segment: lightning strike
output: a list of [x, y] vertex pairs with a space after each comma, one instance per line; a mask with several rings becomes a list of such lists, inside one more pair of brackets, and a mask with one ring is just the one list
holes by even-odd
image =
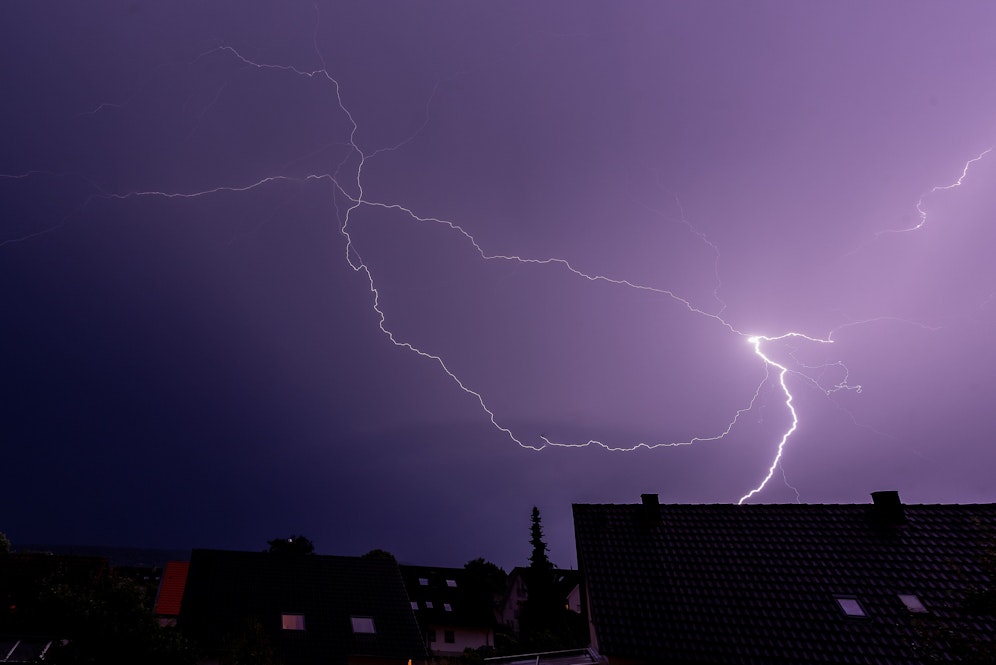
[[[352, 271], [363, 274], [370, 292], [379, 330], [392, 344], [437, 365], [459, 389], [476, 401], [495, 429], [522, 448], [538, 451], [547, 446], [570, 448], [596, 446], [619, 452], [717, 442], [727, 438], [746, 414], [754, 410], [764, 387], [775, 377], [790, 421], [780, 436], [773, 459], [760, 482], [737, 501], [740, 506], [762, 492], [779, 468], [788, 487], [799, 497], [799, 490], [789, 484], [781, 463], [791, 437], [799, 429], [800, 421], [788, 376], [796, 376], [828, 397], [840, 391], [861, 392], [861, 385], [850, 385], [848, 368], [840, 361], [818, 365], [806, 365], [791, 353], [787, 354], [793, 363], [775, 358], [766, 346], [792, 340], [821, 345], [833, 344], [833, 335], [842, 329], [890, 318], [884, 317], [844, 323], [822, 338], [792, 331], [776, 335], [745, 334], [722, 316], [727, 306], [720, 296], [719, 248], [703, 233], [689, 222], [676, 196], [680, 217], [670, 220], [683, 225], [715, 254], [713, 296], [720, 309], [709, 312], [673, 291], [620, 277], [585, 271], [563, 257], [532, 257], [513, 254], [489, 253], [466, 228], [450, 220], [420, 214], [399, 202], [367, 200], [364, 185], [364, 173], [368, 161], [382, 154], [399, 150], [414, 140], [429, 123], [431, 105], [439, 86], [438, 82], [426, 101], [424, 122], [416, 131], [397, 144], [373, 149], [361, 147], [357, 138], [359, 126], [344, 99], [341, 84], [330, 72], [317, 40], [318, 23], [312, 40], [321, 68], [309, 70], [287, 65], [261, 63], [247, 57], [230, 45], [222, 45], [204, 52], [187, 64], [193, 66], [215, 55], [230, 57], [247, 67], [324, 81], [333, 87], [338, 108], [348, 122], [347, 154], [331, 173], [312, 173], [302, 176], [270, 175], [242, 185], [224, 185], [193, 192], [173, 192], [156, 190], [109, 193], [97, 188], [83, 206], [95, 198], [124, 200], [148, 197], [187, 199], [230, 193], [235, 195], [283, 181], [303, 182], [320, 181], [330, 183], [346, 260]], [[759, 381], [746, 402], [715, 432], [678, 441], [641, 441], [629, 446], [614, 446], [594, 438], [583, 441], [557, 441], [540, 434], [538, 443], [526, 441], [503, 424], [480, 390], [473, 388], [450, 368], [443, 356], [429, 351], [401, 338], [388, 324], [378, 284], [370, 266], [363, 260], [355, 244], [351, 228], [358, 209], [373, 208], [402, 213], [411, 223], [439, 225], [460, 236], [483, 261], [550, 267], [562, 270], [581, 280], [650, 293], [680, 305], [688, 314], [709, 320], [749, 343], [761, 367]], [[972, 166], [993, 151], [992, 147], [966, 162], [958, 179], [949, 185], [933, 187], [918, 200], [919, 223], [908, 229], [884, 231], [877, 234], [906, 232], [922, 228], [928, 220], [924, 201], [932, 194], [961, 186]], [[199, 123], [210, 112], [224, 90], [224, 84], [199, 115], [187, 138], [196, 131]], [[842, 377], [826, 385], [812, 372], [838, 372]], [[0, 242], [0, 246], [31, 239], [56, 228]], [[12, 175], [0, 174], [1, 179], [24, 179], [43, 172], [30, 171]], [[82, 115], [94, 115], [106, 108], [121, 108], [119, 104], [105, 103]], [[356, 159], [354, 168], [342, 176], [350, 159]], [[344, 212], [339, 210], [339, 196], [347, 202]], [[647, 209], [663, 217], [662, 211], [643, 205]]]
[[[754, 347], [754, 352], [764, 362], [766, 366], [778, 368], [778, 382], [785, 396], [784, 403], [791, 416], [791, 424], [783, 434], [778, 444], [775, 456], [765, 476], [759, 484], [738, 500], [738, 505], [741, 505], [763, 490], [778, 468], [787, 442], [798, 426], [798, 415], [793, 404], [793, 396], [786, 383], [786, 377], [790, 371], [787, 366], [778, 363], [765, 355], [761, 348], [761, 341], [771, 341], [778, 338], [769, 338], [761, 336], [750, 336], [747, 341]], [[781, 337], [794, 336], [793, 332]], [[808, 339], [812, 341], [824, 341]]]
[[[302, 176], [270, 175], [242, 185], [223, 185], [191, 192], [150, 190], [110, 193], [95, 186], [95, 193], [81, 207], [95, 198], [123, 200], [151, 197], [170, 199], [193, 199], [214, 195], [243, 193], [279, 182], [325, 181], [332, 184], [334, 193], [349, 202], [341, 217], [339, 231], [345, 241], [345, 258], [352, 271], [364, 274], [381, 331], [393, 345], [434, 363], [465, 393], [474, 399], [496, 429], [521, 448], [538, 451], [547, 446], [569, 448], [596, 446], [617, 452], [684, 446], [720, 441], [728, 437], [744, 416], [754, 410], [764, 387], [775, 370], [792, 423], [781, 436], [774, 460], [762, 482], [741, 499], [742, 503], [763, 490], [779, 465], [786, 445], [798, 426], [798, 418], [786, 380], [790, 367], [773, 360], [762, 350], [762, 343], [798, 338], [818, 343], [832, 343], [830, 339], [822, 339], [792, 332], [777, 336], [747, 336], [721, 316], [727, 305], [719, 296], [721, 285], [718, 268], [719, 248], [688, 221], [676, 196], [675, 201], [680, 211], [680, 220], [670, 220], [680, 224], [714, 251], [716, 279], [712, 295], [720, 307], [719, 312], [708, 312], [671, 290], [640, 283], [624, 278], [588, 272], [577, 267], [566, 258], [554, 257], [535, 258], [513, 254], [488, 253], [470, 232], [457, 223], [440, 218], [420, 215], [409, 207], [398, 203], [370, 200], [365, 197], [363, 174], [368, 161], [378, 155], [400, 149], [415, 139], [429, 122], [429, 109], [439, 83], [427, 100], [425, 120], [415, 133], [394, 145], [365, 151], [356, 140], [359, 126], [343, 99], [340, 83], [329, 71], [315, 39], [315, 53], [323, 65], [320, 69], [306, 70], [287, 65], [261, 63], [245, 56], [232, 46], [223, 45], [202, 53], [189, 64], [194, 65], [213, 55], [222, 54], [232, 57], [245, 66], [325, 81], [333, 86], [339, 110], [348, 121], [350, 128], [347, 141], [348, 153], [332, 173], [313, 173]], [[351, 233], [354, 215], [360, 208], [374, 208], [402, 212], [412, 223], [441, 225], [463, 238], [482, 260], [559, 268], [581, 279], [654, 294], [680, 304], [689, 314], [710, 320], [737, 336], [748, 339], [761, 363], [763, 372], [746, 404], [735, 411], [723, 427], [711, 434], [695, 436], [679, 441], [642, 441], [626, 446], [615, 446], [593, 438], [583, 441], [557, 441], [540, 434], [540, 444], [525, 441], [502, 423], [481, 392], [470, 386], [450, 368], [444, 358], [400, 338], [387, 324], [387, 315], [381, 304], [381, 294], [372, 270], [359, 253]], [[351, 155], [357, 159], [356, 167], [344, 178], [339, 177]], [[198, 125], [224, 90], [223, 85], [197, 119]], [[848, 387], [845, 379], [829, 389], [819, 388], [827, 394]], [[57, 227], [0, 244], [26, 240], [51, 231]], [[33, 171], [4, 177], [25, 178], [40, 173]], [[104, 104], [87, 115], [118, 105]], [[818, 380], [806, 377], [811, 384], [819, 386]], [[333, 195], [333, 203], [338, 211], [337, 197]], [[658, 215], [662, 212], [644, 206]], [[196, 123], [188, 137], [197, 129]]]

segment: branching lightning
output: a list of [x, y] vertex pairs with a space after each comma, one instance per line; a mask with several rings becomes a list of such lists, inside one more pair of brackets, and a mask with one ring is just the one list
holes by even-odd
[[[564, 257], [535, 257], [488, 252], [464, 226], [445, 219], [423, 215], [400, 203], [366, 199], [363, 174], [368, 161], [384, 153], [399, 150], [416, 138], [430, 121], [429, 110], [436, 93], [435, 88], [426, 103], [425, 121], [412, 135], [395, 145], [373, 149], [361, 147], [357, 138], [359, 126], [344, 99], [339, 81], [332, 75], [318, 44], [316, 23], [313, 48], [322, 68], [306, 70], [287, 65], [256, 62], [228, 44], [204, 52], [188, 64], [194, 66], [215, 55], [231, 58], [245, 66], [323, 81], [333, 88], [339, 109], [348, 123], [347, 154], [332, 172], [307, 174], [303, 176], [267, 175], [248, 184], [224, 185], [193, 192], [176, 192], [152, 190], [109, 193], [94, 185], [94, 193], [82, 206], [94, 199], [124, 200], [145, 197], [189, 199], [227, 193], [238, 194], [283, 181], [330, 183], [333, 189], [332, 204], [336, 209], [346, 262], [354, 272], [364, 275], [381, 331], [392, 344], [436, 364], [463, 392], [475, 399], [494, 427], [519, 446], [538, 451], [547, 446], [570, 448], [597, 446], [616, 452], [681, 446], [720, 441], [728, 437], [745, 415], [754, 410], [766, 385], [776, 380], [789, 421], [777, 442], [776, 451], [761, 481], [737, 501], [741, 505], [761, 493], [779, 468], [787, 486], [799, 494], [788, 482], [782, 462], [789, 441], [801, 425], [790, 382], [792, 376], [828, 397], [840, 391], [861, 392], [861, 386], [849, 383], [848, 369], [841, 361], [807, 366], [790, 351], [785, 359], [775, 357], [773, 347], [790, 342], [824, 345], [834, 344], [834, 334], [847, 327], [862, 325], [888, 317], [846, 322], [822, 337], [793, 332], [771, 335], [747, 334], [722, 317], [727, 305], [720, 296], [722, 282], [719, 278], [719, 247], [687, 220], [676, 196], [674, 200], [680, 211], [678, 222], [714, 251], [715, 282], [712, 295], [719, 308], [712, 313], [671, 290], [581, 269]], [[626, 446], [614, 446], [593, 438], [581, 441], [556, 441], [541, 434], [539, 443], [527, 441], [503, 423], [480, 390], [474, 388], [452, 370], [443, 356], [413, 345], [389, 327], [375, 273], [362, 258], [351, 234], [355, 216], [362, 207], [400, 212], [413, 223], [439, 225], [460, 236], [485, 261], [549, 267], [562, 270], [580, 279], [653, 294], [678, 304], [690, 315], [705, 318], [748, 342], [759, 362], [759, 379], [752, 393], [718, 430], [679, 441], [642, 441]], [[915, 204], [920, 218], [916, 225], [908, 229], [884, 231], [876, 235], [914, 231], [927, 224], [926, 199], [934, 193], [959, 187], [968, 175], [971, 166], [991, 153], [992, 147], [966, 162], [959, 178], [952, 184], [930, 188]], [[1, 246], [34, 238], [64, 225], [65, 219], [57, 227], [0, 242]], [[197, 120], [208, 114], [225, 90], [223, 84]], [[81, 115], [93, 115], [106, 108], [120, 108], [120, 104], [104, 103]], [[817, 373], [832, 371], [839, 376], [825, 385]], [[15, 175], [0, 175], [4, 178], [28, 178], [42, 172], [32, 171]], [[346, 200], [345, 210], [339, 210], [338, 200]], [[355, 160], [355, 168], [345, 169], [351, 158]], [[663, 215], [660, 211], [644, 205], [648, 210]]]
[[871, 237], [873, 241], [885, 235], [908, 233], [922, 229], [928, 221], [928, 212], [926, 208], [926, 200], [936, 193], [955, 189], [962, 186], [973, 165], [980, 161], [993, 151], [993, 147], [989, 147], [974, 157], [965, 162], [958, 178], [950, 184], [934, 186], [921, 195], [915, 205], [919, 220], [915, 225], [905, 228], [880, 230]]

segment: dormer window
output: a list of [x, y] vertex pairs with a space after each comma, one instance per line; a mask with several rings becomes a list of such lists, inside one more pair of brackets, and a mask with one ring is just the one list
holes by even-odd
[[281, 613], [281, 625], [283, 630], [294, 631], [301, 631], [305, 630], [305, 618], [303, 614]]
[[850, 617], [866, 617], [867, 614], [857, 598], [853, 596], [835, 596], [835, 599], [843, 612]]

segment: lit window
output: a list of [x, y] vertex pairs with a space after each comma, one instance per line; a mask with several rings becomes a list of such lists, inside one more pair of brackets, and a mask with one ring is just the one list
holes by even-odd
[[444, 630], [444, 642], [451, 644], [455, 642], [455, 634], [453, 630]]
[[927, 609], [916, 595], [910, 594], [899, 594], [900, 599], [910, 612], [919, 613], [926, 613]]
[[301, 631], [305, 630], [305, 618], [303, 614], [297, 614], [281, 613], [281, 624], [283, 630], [290, 630]]
[[419, 578], [419, 584], [422, 586], [428, 586], [428, 579], [426, 578]]
[[864, 609], [855, 597], [845, 596], [837, 596], [835, 598], [840, 607], [847, 616], [856, 617], [865, 617], [867, 615]]
[[417, 601], [410, 601], [411, 609], [415, 610], [419, 610], [419, 606]]
[[452, 607], [450, 603], [444, 603], [444, 611], [449, 612], [453, 611], [452, 610]]
[[457, 583], [455, 580], [451, 579], [446, 579], [446, 583], [448, 587], [457, 587]]
[[432, 609], [433, 607], [433, 602], [431, 601], [425, 601], [425, 607], [428, 609]]
[[376, 632], [373, 619], [368, 617], [351, 616], [352, 629], [354, 633], [365, 633], [372, 634]]

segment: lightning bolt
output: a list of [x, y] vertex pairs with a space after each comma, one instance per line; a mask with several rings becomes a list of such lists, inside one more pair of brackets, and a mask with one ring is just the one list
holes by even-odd
[[[877, 231], [872, 237], [872, 241], [876, 240], [883, 236], [894, 234], [900, 234], [912, 232], [922, 229], [928, 221], [928, 213], [925, 207], [927, 199], [939, 192], [952, 190], [962, 186], [973, 164], [980, 161], [993, 151], [993, 147], [989, 147], [974, 157], [965, 162], [958, 178], [949, 184], [933, 186], [919, 197], [915, 205], [919, 220], [915, 225], [906, 228], [896, 229], [888, 229]], [[849, 253], [855, 253], [860, 247]]]
[[[717, 312], [707, 311], [673, 291], [619, 277], [585, 271], [565, 258], [490, 253], [461, 225], [445, 219], [417, 214], [412, 208], [395, 202], [367, 199], [364, 184], [364, 173], [369, 161], [384, 153], [399, 150], [416, 138], [429, 123], [429, 113], [439, 82], [427, 98], [424, 123], [404, 140], [392, 145], [373, 149], [361, 147], [357, 137], [359, 125], [344, 100], [342, 86], [332, 74], [318, 44], [319, 15], [313, 37], [314, 51], [322, 67], [313, 70], [254, 61], [232, 46], [222, 45], [202, 53], [189, 63], [192, 67], [213, 56], [227, 56], [248, 67], [323, 81], [333, 87], [339, 110], [348, 122], [347, 153], [332, 172], [292, 176], [280, 173], [263, 177], [246, 184], [224, 185], [192, 192], [175, 192], [155, 190], [109, 193], [94, 185], [94, 194], [82, 204], [81, 209], [94, 199], [125, 200], [146, 197], [189, 199], [222, 194], [237, 194], [285, 181], [330, 183], [346, 260], [353, 272], [364, 275], [381, 332], [392, 344], [437, 365], [459, 389], [476, 401], [494, 428], [522, 448], [538, 451], [547, 446], [570, 448], [598, 446], [611, 451], [628, 451], [718, 442], [728, 437], [746, 414], [754, 410], [766, 385], [775, 380], [790, 422], [778, 439], [775, 453], [762, 480], [739, 499], [741, 505], [761, 493], [779, 468], [787, 485], [799, 496], [799, 491], [788, 483], [782, 461], [788, 444], [801, 425], [790, 383], [790, 374], [829, 397], [840, 391], [861, 392], [861, 385], [850, 385], [847, 367], [839, 361], [816, 366], [803, 363], [790, 352], [787, 360], [777, 359], [768, 348], [790, 342], [824, 345], [834, 344], [833, 335], [844, 328], [868, 323], [889, 317], [844, 323], [822, 337], [792, 331], [776, 335], [747, 334], [722, 317], [727, 305], [720, 296], [719, 247], [687, 220], [679, 200], [674, 198], [681, 216], [676, 220], [712, 249], [715, 257], [713, 298], [719, 307]], [[483, 261], [549, 267], [565, 271], [581, 280], [650, 293], [680, 305], [690, 315], [709, 320], [748, 342], [759, 364], [759, 382], [744, 403], [717, 431], [679, 441], [641, 441], [629, 446], [614, 446], [593, 438], [585, 441], [557, 441], [540, 434], [540, 443], [527, 442], [502, 423], [481, 392], [460, 378], [440, 355], [417, 346], [399, 336], [388, 325], [376, 277], [357, 249], [351, 230], [360, 209], [378, 209], [402, 213], [411, 223], [441, 225], [467, 242]], [[879, 233], [897, 233], [921, 229], [928, 220], [924, 200], [936, 192], [960, 187], [972, 165], [991, 153], [991, 147], [966, 163], [959, 178], [951, 184], [930, 189], [917, 201], [920, 223], [909, 229]], [[815, 370], [826, 372], [835, 367], [843, 377], [826, 385], [812, 375]], [[37, 237], [63, 226], [65, 220], [52, 229], [0, 242], [0, 246]], [[196, 119], [199, 124], [225, 90], [223, 85]], [[107, 108], [121, 108], [120, 104], [104, 103], [81, 115], [90, 117]], [[0, 176], [6, 178], [28, 178], [39, 172]], [[663, 216], [663, 212], [644, 205], [649, 210]], [[339, 209], [340, 201], [345, 200], [345, 211]], [[355, 160], [355, 167], [347, 169], [350, 160]]]
[[924, 207], [924, 202], [927, 197], [937, 192], [951, 190], [962, 186], [964, 180], [967, 176], [972, 165], [980, 161], [994, 149], [991, 147], [986, 149], [974, 158], [968, 160], [964, 165], [961, 173], [957, 180], [950, 184], [941, 186], [934, 186], [918, 200], [916, 206], [920, 219], [919, 223], [905, 231], [914, 231], [920, 229], [926, 224], [928, 215]]
[[778, 382], [785, 397], [785, 405], [791, 415], [791, 424], [782, 435], [777, 447], [776, 453], [766, 474], [759, 484], [738, 500], [738, 505], [741, 505], [763, 490], [779, 467], [787, 443], [792, 434], [797, 430], [799, 421], [798, 414], [793, 404], [793, 396], [786, 382], [786, 378], [790, 371], [788, 367], [777, 362], [766, 355], [761, 347], [763, 341], [771, 341], [792, 337], [801, 336], [811, 341], [825, 341], [803, 336], [796, 333], [789, 333], [776, 338], [771, 338], [757, 335], [748, 337], [748, 342], [753, 346], [755, 354], [764, 362], [766, 367], [772, 367], [778, 369]]
[[[719, 296], [719, 248], [688, 221], [676, 196], [680, 218], [674, 221], [683, 225], [714, 251], [716, 279], [712, 295], [721, 307], [718, 313], [706, 311], [673, 291], [617, 277], [583, 271], [565, 258], [555, 257], [536, 258], [510, 254], [489, 254], [463, 226], [445, 219], [419, 215], [409, 207], [397, 203], [369, 200], [365, 195], [363, 174], [368, 161], [383, 153], [397, 150], [413, 140], [429, 122], [429, 108], [439, 84], [427, 100], [425, 121], [415, 133], [395, 145], [371, 150], [362, 149], [356, 138], [359, 127], [343, 98], [340, 82], [331, 75], [318, 46], [316, 25], [315, 51], [323, 67], [306, 71], [292, 66], [258, 62], [245, 56], [232, 46], [222, 45], [201, 54], [188, 64], [194, 65], [213, 55], [226, 55], [246, 66], [262, 70], [272, 70], [312, 79], [322, 79], [333, 86], [339, 109], [348, 121], [350, 128], [346, 145], [349, 153], [332, 173], [313, 173], [302, 176], [270, 175], [246, 184], [223, 185], [192, 192], [149, 190], [110, 194], [95, 186], [95, 195], [82, 204], [87, 206], [93, 198], [124, 200], [148, 197], [171, 199], [191, 199], [222, 194], [239, 194], [280, 182], [327, 181], [334, 187], [333, 205], [339, 195], [348, 202], [338, 230], [345, 240], [344, 257], [353, 271], [364, 275], [372, 298], [372, 308], [378, 319], [378, 327], [391, 343], [436, 364], [460, 389], [476, 401], [494, 427], [522, 448], [538, 451], [547, 446], [573, 448], [595, 445], [611, 451], [628, 451], [683, 446], [723, 440], [731, 433], [744, 416], [755, 408], [764, 387], [775, 373], [792, 421], [780, 439], [775, 457], [763, 482], [741, 499], [741, 503], [761, 491], [779, 466], [787, 442], [798, 426], [798, 418], [786, 380], [791, 368], [772, 359], [762, 348], [763, 344], [793, 337], [821, 343], [831, 343], [831, 339], [821, 339], [794, 332], [772, 337], [745, 334], [721, 316], [726, 305]], [[381, 304], [381, 294], [372, 269], [362, 258], [354, 242], [351, 230], [355, 215], [362, 207], [402, 212], [412, 223], [441, 225], [462, 237], [484, 261], [504, 261], [523, 265], [548, 266], [564, 270], [578, 278], [594, 283], [599, 282], [622, 288], [652, 293], [680, 304], [689, 314], [713, 321], [751, 344], [763, 370], [759, 381], [748, 399], [718, 431], [680, 441], [641, 441], [629, 446], [613, 446], [596, 439], [574, 442], [553, 440], [544, 435], [540, 435], [541, 444], [528, 443], [502, 423], [481, 392], [470, 386], [453, 371], [442, 356], [428, 351], [400, 338], [387, 324], [387, 316]], [[209, 104], [198, 116], [198, 124], [224, 90], [223, 85]], [[346, 177], [341, 175], [351, 157], [358, 161]], [[86, 116], [117, 105], [108, 103], [98, 106]], [[32, 235], [5, 242], [19, 242], [39, 235]], [[8, 177], [30, 177], [31, 172]], [[846, 380], [835, 388], [846, 388]], [[664, 215], [659, 211], [645, 206], [649, 210]]]

